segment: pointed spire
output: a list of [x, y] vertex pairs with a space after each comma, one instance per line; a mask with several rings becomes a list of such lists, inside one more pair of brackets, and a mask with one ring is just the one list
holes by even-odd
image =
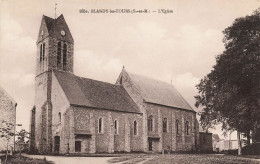
[[123, 69], [125, 69], [125, 66], [123, 64]]

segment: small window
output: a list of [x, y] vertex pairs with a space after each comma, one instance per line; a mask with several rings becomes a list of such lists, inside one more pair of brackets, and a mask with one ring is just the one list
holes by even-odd
[[151, 114], [148, 119], [148, 131], [153, 131], [153, 116]]
[[99, 118], [98, 123], [98, 133], [102, 133], [103, 132], [102, 127], [103, 129], [103, 123], [102, 118]]
[[179, 134], [179, 120], [176, 120], [176, 134]]
[[189, 135], [190, 134], [189, 130], [190, 132], [189, 123], [187, 120], [186, 125], [186, 135]]
[[115, 134], [118, 134], [118, 121], [116, 119], [114, 122], [114, 128]]
[[43, 114], [41, 115], [42, 123], [44, 122], [44, 115]]
[[134, 135], [137, 135], [137, 121], [135, 119], [134, 124]]
[[75, 141], [75, 151], [77, 152], [81, 152], [81, 141]]
[[57, 55], [57, 65], [58, 67], [61, 62], [61, 42], [58, 42]]
[[40, 48], [40, 61], [42, 61], [42, 53], [43, 45], [41, 43]]
[[122, 84], [122, 75], [120, 78], [120, 84]]
[[58, 115], [59, 123], [61, 123], [61, 113], [59, 111]]
[[45, 58], [45, 43], [43, 43], [43, 49], [42, 56], [42, 60], [46, 59]]
[[167, 118], [164, 118], [163, 121], [163, 132], [167, 132]]
[[65, 69], [66, 68], [67, 60], [67, 44], [64, 44], [63, 47], [63, 68]]

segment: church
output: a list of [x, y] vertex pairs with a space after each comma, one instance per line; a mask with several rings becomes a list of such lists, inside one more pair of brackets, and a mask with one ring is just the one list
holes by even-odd
[[31, 111], [30, 140], [30, 146], [31, 150], [42, 154], [57, 153], [63, 154], [70, 153], [103, 153], [126, 152], [161, 152], [165, 150], [172, 151], [185, 151], [196, 150], [198, 146], [199, 136], [198, 122], [196, 118], [196, 113], [176, 89], [173, 85], [130, 72], [123, 68], [118, 78], [114, 84], [95, 80], [73, 74], [74, 48], [74, 41], [71, 33], [63, 15], [55, 19], [43, 15], [37, 41], [35, 89], [35, 104]]

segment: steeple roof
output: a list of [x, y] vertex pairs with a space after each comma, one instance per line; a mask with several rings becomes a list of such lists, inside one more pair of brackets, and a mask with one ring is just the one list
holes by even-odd
[[[74, 41], [67, 24], [65, 20], [63, 15], [62, 14], [56, 19], [54, 19], [47, 16], [43, 15], [40, 29], [37, 42], [41, 41], [47, 37], [48, 36], [50, 36], [60, 40], [63, 40], [72, 43], [74, 43]], [[61, 35], [61, 31], [64, 31], [65, 33], [65, 35]]]
[[51, 18], [47, 16], [43, 15], [43, 17], [45, 21], [48, 31], [49, 32], [50, 31], [52, 26], [54, 22], [54, 19]]

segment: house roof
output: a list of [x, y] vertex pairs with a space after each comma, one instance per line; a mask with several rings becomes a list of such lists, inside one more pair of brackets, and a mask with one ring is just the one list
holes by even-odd
[[173, 85], [162, 81], [157, 80], [147, 77], [131, 73], [127, 73], [131, 79], [138, 89], [145, 102], [158, 104], [173, 107], [194, 111], [191, 107], [185, 100]]
[[78, 77], [71, 73], [67, 72], [60, 71], [54, 70], [54, 73], [58, 80], [61, 86], [71, 105], [77, 106], [90, 107], [104, 109], [124, 112], [137, 113], [141, 113], [137, 105], [133, 101], [125, 90], [122, 86], [99, 81], [86, 78]]
[[220, 139], [218, 134], [212, 134], [213, 141], [214, 140], [218, 140], [219, 142]]

